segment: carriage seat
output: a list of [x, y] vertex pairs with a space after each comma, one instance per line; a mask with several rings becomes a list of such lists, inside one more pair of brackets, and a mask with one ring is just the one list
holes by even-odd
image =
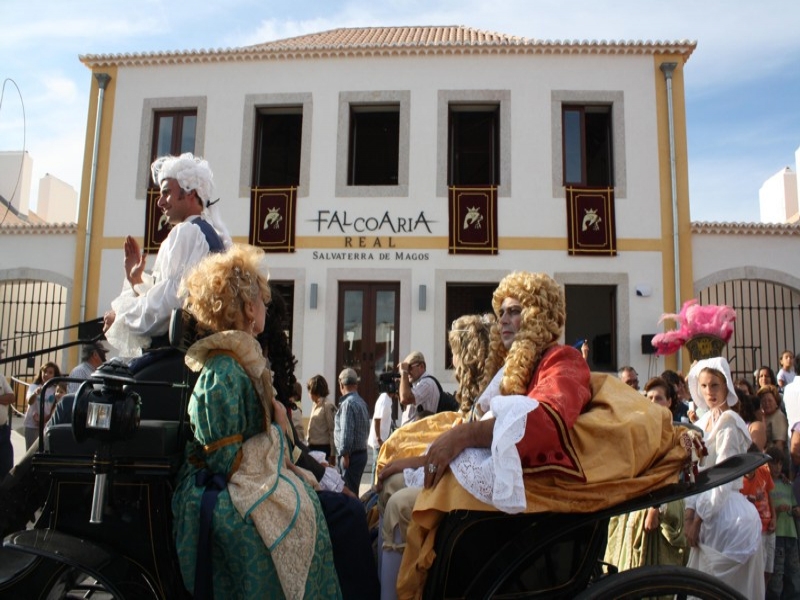
[[[143, 420], [133, 437], [128, 440], [114, 442], [111, 448], [112, 456], [117, 457], [147, 458], [166, 457], [181, 453], [183, 449], [179, 445], [180, 422], [171, 420]], [[75, 440], [70, 422], [54, 425], [47, 430], [47, 442], [50, 452], [61, 455], [92, 455], [100, 446], [100, 442], [95, 439], [88, 439], [80, 443]]]
[[[134, 380], [153, 382], [185, 383], [188, 388], [129, 384], [126, 389], [139, 393], [141, 400], [139, 427], [131, 439], [113, 443], [112, 454], [119, 457], [134, 457], [149, 458], [170, 456], [183, 453], [182, 443], [187, 439], [186, 405], [188, 396], [197, 378], [197, 374], [190, 371], [184, 364], [184, 353], [197, 338], [196, 322], [189, 314], [179, 308], [172, 311], [169, 333], [170, 346], [158, 349], [149, 354], [154, 360], [146, 360], [141, 368], [134, 373]], [[90, 439], [79, 443], [75, 439], [71, 427], [73, 396], [69, 395], [64, 397], [61, 419], [49, 424], [45, 429], [46, 447], [51, 453], [71, 455], [92, 455], [100, 445], [99, 441]]]

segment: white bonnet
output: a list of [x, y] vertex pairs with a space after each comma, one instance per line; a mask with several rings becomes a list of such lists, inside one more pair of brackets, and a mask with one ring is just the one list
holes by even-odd
[[710, 368], [721, 372], [725, 375], [728, 393], [726, 398], [728, 406], [733, 406], [739, 401], [735, 391], [729, 365], [726, 359], [721, 356], [697, 361], [691, 368], [687, 377], [687, 383], [692, 399], [697, 407], [706, 410], [709, 408], [705, 399], [699, 387], [698, 380], [701, 371], [705, 368]]
[[204, 205], [211, 200], [213, 185], [213, 174], [207, 161], [190, 153], [184, 153], [177, 157], [173, 156], [163, 156], [156, 159], [151, 166], [152, 177], [154, 182], [159, 185], [167, 178], [175, 179], [183, 190], [187, 192], [195, 190]]

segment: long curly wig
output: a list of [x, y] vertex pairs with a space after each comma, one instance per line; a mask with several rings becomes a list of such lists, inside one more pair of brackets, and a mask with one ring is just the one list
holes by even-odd
[[269, 276], [264, 252], [256, 247], [245, 245], [235, 245], [225, 252], [210, 254], [199, 263], [182, 281], [179, 294], [184, 296], [184, 308], [190, 312], [197, 321], [200, 332], [205, 334], [229, 330], [248, 330], [243, 308], [247, 302], [269, 302], [271, 298]]
[[514, 298], [522, 305], [521, 324], [511, 347], [507, 352], [502, 341], [499, 326], [494, 327], [491, 334], [489, 358], [486, 371], [491, 378], [505, 364], [500, 390], [503, 395], [525, 395], [533, 373], [545, 351], [556, 345], [563, 333], [566, 317], [564, 289], [554, 280], [544, 273], [514, 272], [505, 277], [499, 284], [493, 295], [492, 302], [493, 309], [498, 318], [502, 302], [507, 298]]
[[455, 393], [461, 411], [466, 415], [471, 411], [474, 401], [486, 386], [489, 380], [485, 366], [489, 351], [490, 331], [494, 322], [494, 315], [464, 315], [453, 321], [448, 337], [449, 344], [454, 358], [454, 373], [459, 386]]
[[265, 326], [263, 331], [257, 338], [270, 365], [273, 375], [273, 383], [276, 393], [276, 398], [288, 408], [293, 409], [291, 399], [297, 380], [294, 372], [297, 361], [290, 348], [287, 337], [284, 331], [284, 319], [287, 313], [286, 301], [277, 289], [272, 289], [272, 300], [267, 310]]

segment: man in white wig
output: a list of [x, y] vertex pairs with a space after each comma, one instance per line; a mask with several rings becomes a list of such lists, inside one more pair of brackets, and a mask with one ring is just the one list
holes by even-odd
[[104, 314], [104, 329], [108, 342], [118, 350], [121, 356], [139, 356], [143, 349], [157, 346], [159, 338], [167, 333], [172, 309], [181, 307], [177, 294], [180, 281], [185, 273], [211, 252], [221, 252], [231, 245], [230, 236], [218, 212], [216, 201], [212, 201], [213, 175], [207, 161], [188, 153], [177, 156], [162, 156], [151, 164], [152, 180], [160, 186], [160, 195], [157, 204], [172, 227], [168, 237], [161, 243], [151, 275], [145, 272], [146, 258], [133, 236], [127, 236], [124, 246], [124, 263], [126, 279], [122, 293], [112, 302], [111, 310]]

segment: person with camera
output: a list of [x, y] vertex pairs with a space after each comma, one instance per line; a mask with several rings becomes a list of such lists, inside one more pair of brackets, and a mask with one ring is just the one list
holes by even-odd
[[419, 351], [412, 351], [399, 366], [401, 376], [399, 382], [399, 394], [400, 404], [404, 407], [403, 424], [419, 420], [424, 416], [436, 413], [439, 399], [439, 389], [433, 377], [428, 374], [424, 355]]
[[372, 465], [374, 474], [380, 448], [393, 430], [397, 427], [396, 421], [398, 409], [397, 383], [400, 375], [392, 371], [379, 375], [379, 386], [380, 394], [375, 404], [368, 440], [368, 444], [372, 451]]

